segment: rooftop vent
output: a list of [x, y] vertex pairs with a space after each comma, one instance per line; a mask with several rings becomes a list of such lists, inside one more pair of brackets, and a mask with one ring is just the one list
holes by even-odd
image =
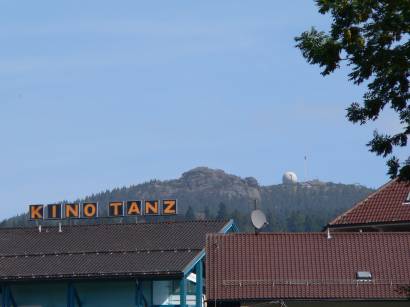
[[406, 204], [410, 204], [410, 192], [409, 192], [406, 199], [404, 203]]
[[365, 271], [358, 271], [356, 274], [356, 278], [357, 280], [361, 280], [365, 281], [372, 280], [372, 276], [371, 272]]

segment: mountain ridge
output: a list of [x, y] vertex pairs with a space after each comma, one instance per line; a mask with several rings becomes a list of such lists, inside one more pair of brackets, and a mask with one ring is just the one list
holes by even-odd
[[[98, 201], [102, 206], [102, 215], [106, 214], [105, 209], [108, 202], [135, 199], [157, 199], [174, 198], [178, 200], [179, 214], [175, 219], [192, 218], [200, 219], [211, 218], [234, 218], [242, 230], [250, 230], [249, 212], [253, 209], [256, 199], [258, 208], [264, 210], [268, 217], [270, 223], [266, 230], [277, 231], [302, 231], [319, 230], [332, 218], [354, 205], [353, 204], [366, 196], [374, 190], [355, 184], [351, 185], [314, 180], [290, 185], [286, 184], [260, 185], [254, 177], [247, 177], [243, 178], [226, 172], [220, 169], [212, 169], [204, 166], [194, 168], [185, 172], [177, 179], [161, 180], [152, 180], [143, 183], [96, 193], [75, 201]], [[0, 226], [21, 226], [30, 225], [24, 213], [23, 214], [3, 221]], [[135, 220], [126, 219], [127, 223]], [[158, 221], [165, 218], [157, 217]], [[84, 223], [83, 219], [77, 223]]]

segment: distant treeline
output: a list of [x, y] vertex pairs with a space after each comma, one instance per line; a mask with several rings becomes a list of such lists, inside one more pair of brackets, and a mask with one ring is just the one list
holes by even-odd
[[[254, 208], [254, 201], [257, 200], [257, 207], [265, 212], [269, 223], [264, 230], [269, 231], [320, 231], [329, 222], [338, 215], [351, 207], [358, 201], [365, 197], [374, 190], [362, 186], [330, 183], [314, 181], [292, 185], [285, 185], [259, 186], [256, 180], [250, 177], [245, 179], [216, 170], [205, 168], [198, 168], [185, 173], [179, 179], [164, 181], [155, 180], [134, 186], [119, 188], [92, 195], [80, 201], [98, 201], [102, 210], [101, 216], [107, 215], [106, 208], [110, 201], [137, 199], [177, 199], [179, 215], [170, 217], [150, 217], [102, 218], [91, 220], [79, 220], [63, 221], [64, 224], [103, 223], [133, 223], [143, 221], [153, 222], [189, 219], [233, 219], [242, 231], [252, 231], [250, 213]], [[26, 214], [22, 214], [0, 222], [0, 227], [34, 226], [35, 222], [28, 221]], [[51, 222], [42, 221], [46, 224]]]

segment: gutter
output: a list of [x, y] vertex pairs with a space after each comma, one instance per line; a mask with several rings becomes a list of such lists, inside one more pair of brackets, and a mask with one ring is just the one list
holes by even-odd
[[341, 229], [345, 228], [349, 229], [360, 228], [369, 228], [381, 226], [389, 227], [390, 226], [410, 226], [410, 221], [406, 220], [402, 221], [398, 221], [380, 222], [375, 222], [356, 224], [329, 224], [324, 227], [323, 230], [324, 232], [327, 228], [332, 229]]

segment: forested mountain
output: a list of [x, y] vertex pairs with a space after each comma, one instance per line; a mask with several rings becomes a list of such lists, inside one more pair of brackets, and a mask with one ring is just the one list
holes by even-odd
[[[98, 201], [102, 210], [101, 215], [105, 215], [108, 202], [118, 200], [143, 199], [159, 199], [174, 198], [178, 200], [179, 215], [175, 217], [146, 217], [151, 220], [188, 219], [233, 218], [242, 231], [248, 231], [252, 229], [250, 225], [250, 212], [254, 207], [255, 199], [258, 207], [268, 215], [269, 225], [265, 227], [265, 231], [318, 231], [334, 217], [351, 207], [358, 201], [367, 196], [372, 190], [363, 186], [319, 182], [318, 180], [294, 184], [282, 184], [267, 186], [260, 186], [255, 178], [251, 177], [243, 178], [220, 171], [203, 167], [199, 167], [184, 173], [178, 179], [162, 181], [156, 180], [128, 187], [118, 188], [89, 196], [83, 201]], [[25, 214], [3, 221], [0, 225], [4, 227], [31, 225]], [[80, 220], [72, 221], [73, 223], [120, 222], [111, 219], [90, 221]], [[124, 218], [121, 222], [135, 222], [135, 218]]]

